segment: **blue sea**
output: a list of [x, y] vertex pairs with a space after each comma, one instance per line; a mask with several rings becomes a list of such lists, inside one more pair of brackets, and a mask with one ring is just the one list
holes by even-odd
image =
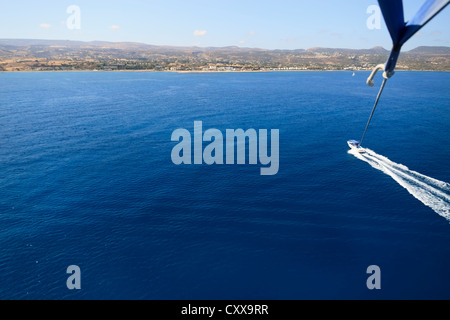
[[[0, 73], [0, 299], [407, 299], [450, 299], [450, 191], [450, 73], [430, 72], [398, 72], [388, 82], [363, 144], [369, 151], [365, 154], [349, 154], [346, 140], [361, 138], [378, 90], [365, 85], [366, 72], [297, 72], [242, 73], [58, 72]], [[202, 121], [204, 131], [213, 128], [225, 133], [227, 129], [279, 129], [279, 171], [275, 176], [260, 175], [261, 165], [174, 165], [170, 154], [177, 143], [170, 140], [175, 129], [183, 128], [194, 133], [194, 121]], [[67, 267], [73, 265], [80, 266], [81, 290], [69, 290]], [[379, 266], [381, 289], [369, 290], [367, 267]]]

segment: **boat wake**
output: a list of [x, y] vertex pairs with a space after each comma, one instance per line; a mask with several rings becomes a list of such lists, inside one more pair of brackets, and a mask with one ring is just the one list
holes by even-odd
[[450, 221], [450, 184], [427, 176], [411, 170], [404, 165], [393, 162], [386, 157], [380, 155], [369, 149], [365, 149], [366, 153], [361, 153], [353, 149], [348, 152], [355, 156], [355, 157], [368, 163], [373, 167], [383, 172], [391, 177], [417, 199], [443, 217]]

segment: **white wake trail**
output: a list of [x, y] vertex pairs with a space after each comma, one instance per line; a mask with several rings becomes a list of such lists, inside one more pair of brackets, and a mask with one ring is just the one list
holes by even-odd
[[410, 169], [402, 164], [398, 164], [383, 156], [376, 153], [369, 149], [365, 149], [367, 153], [360, 153], [350, 149], [349, 153], [362, 160], [368, 163], [373, 167], [383, 172], [391, 177], [417, 199], [443, 217], [450, 221], [450, 184], [424, 175]]

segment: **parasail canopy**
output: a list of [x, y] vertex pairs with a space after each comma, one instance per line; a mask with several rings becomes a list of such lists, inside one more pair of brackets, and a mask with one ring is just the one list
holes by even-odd
[[386, 63], [384, 77], [389, 78], [394, 74], [394, 70], [402, 47], [412, 36], [431, 20], [450, 3], [450, 0], [426, 0], [422, 6], [411, 20], [407, 22], [404, 21], [404, 13], [402, 0], [378, 0], [381, 11], [393, 42], [393, 48], [390, 57]]

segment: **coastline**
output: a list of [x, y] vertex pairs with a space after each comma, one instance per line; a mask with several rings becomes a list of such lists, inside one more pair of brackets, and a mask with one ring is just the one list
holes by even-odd
[[[102, 72], [109, 73], [132, 72], [143, 72], [166, 73], [193, 74], [225, 74], [254, 73], [261, 73], [284, 72], [356, 72], [354, 73], [363, 72], [371, 72], [373, 69], [359, 70], [255, 70], [233, 71], [208, 71], [196, 70], [188, 71], [166, 70], [94, 70], [87, 69], [83, 70], [18, 70], [14, 71], [8, 70], [0, 71], [0, 73], [46, 73], [79, 72]], [[396, 70], [396, 72], [450, 72], [449, 70]]]

